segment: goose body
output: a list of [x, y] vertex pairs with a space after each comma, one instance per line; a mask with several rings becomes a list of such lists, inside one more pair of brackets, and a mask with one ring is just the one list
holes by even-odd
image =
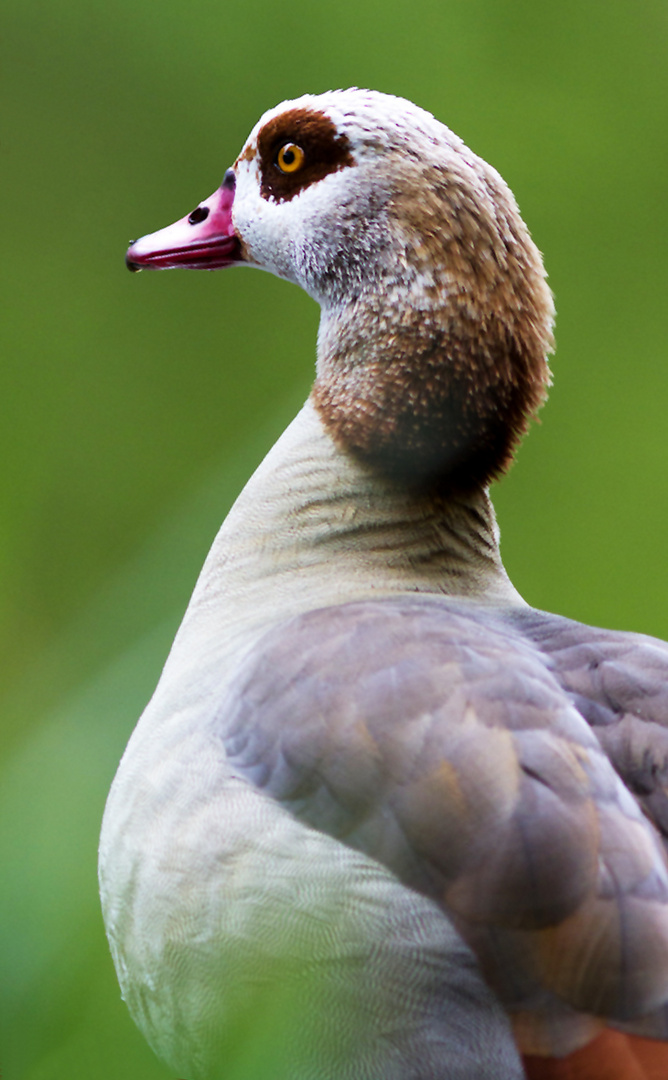
[[503, 180], [444, 126], [408, 101], [353, 89], [285, 102], [261, 118], [218, 191], [180, 222], [131, 245], [129, 268], [217, 268], [245, 261], [305, 287], [321, 306], [316, 379], [309, 400], [243, 490], [215, 539], [155, 693], [128, 745], [108, 798], [99, 850], [103, 913], [122, 991], [131, 1013], [158, 1054], [189, 1080], [230, 1077], [262, 1030], [272, 1048], [271, 1075], [300, 1080], [521, 1080], [521, 1076], [634, 1080], [667, 1075], [668, 905], [666, 766], [668, 747], [668, 645], [644, 636], [598, 630], [529, 608], [504, 573], [488, 483], [503, 472], [546, 391], [554, 309], [539, 255]]

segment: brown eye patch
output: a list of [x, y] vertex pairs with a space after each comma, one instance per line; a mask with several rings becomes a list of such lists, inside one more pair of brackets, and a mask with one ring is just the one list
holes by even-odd
[[[345, 135], [337, 134], [336, 127], [325, 113], [306, 109], [292, 109], [272, 119], [260, 130], [257, 141], [261, 179], [261, 195], [266, 199], [272, 198], [278, 201], [288, 201], [301, 191], [329, 174], [354, 164], [349, 142]], [[305, 162], [296, 172], [284, 173], [278, 165], [278, 153], [286, 143], [294, 143], [303, 150]]]

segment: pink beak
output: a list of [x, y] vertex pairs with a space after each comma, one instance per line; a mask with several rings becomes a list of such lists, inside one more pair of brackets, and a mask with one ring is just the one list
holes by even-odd
[[134, 241], [126, 253], [126, 264], [129, 270], [181, 268], [212, 270], [222, 268], [243, 260], [239, 239], [235, 232], [232, 220], [232, 209], [235, 187], [235, 176], [231, 168], [226, 174], [221, 187], [190, 214], [170, 226]]

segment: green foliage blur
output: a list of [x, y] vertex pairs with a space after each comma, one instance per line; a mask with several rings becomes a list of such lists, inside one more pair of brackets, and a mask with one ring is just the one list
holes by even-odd
[[[255, 272], [127, 274], [122, 258], [129, 239], [172, 222], [213, 191], [261, 112], [287, 97], [344, 85], [368, 86], [410, 97], [445, 121], [507, 178], [546, 260], [559, 312], [554, 390], [512, 473], [495, 490], [507, 569], [530, 603], [590, 622], [668, 636], [668, 344], [666, 330], [668, 283], [668, 11], [664, 0], [339, 0], [335, 3], [198, 0], [4, 0], [0, 63], [4, 79], [3, 155], [0, 581], [0, 822], [0, 1068], [4, 1080], [149, 1079], [169, 1076], [136, 1033], [120, 998], [105, 942], [96, 893], [96, 842], [105, 795], [127, 738], [153, 687], [208, 545], [237, 491], [308, 392], [318, 312], [294, 287]], [[272, 1075], [260, 1048], [230, 1064], [230, 1080]]]

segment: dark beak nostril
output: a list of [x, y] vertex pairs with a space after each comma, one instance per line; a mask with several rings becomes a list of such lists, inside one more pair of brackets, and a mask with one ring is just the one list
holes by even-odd
[[188, 216], [188, 222], [192, 225], [198, 224], [205, 220], [209, 215], [209, 208], [203, 206], [199, 206]]

